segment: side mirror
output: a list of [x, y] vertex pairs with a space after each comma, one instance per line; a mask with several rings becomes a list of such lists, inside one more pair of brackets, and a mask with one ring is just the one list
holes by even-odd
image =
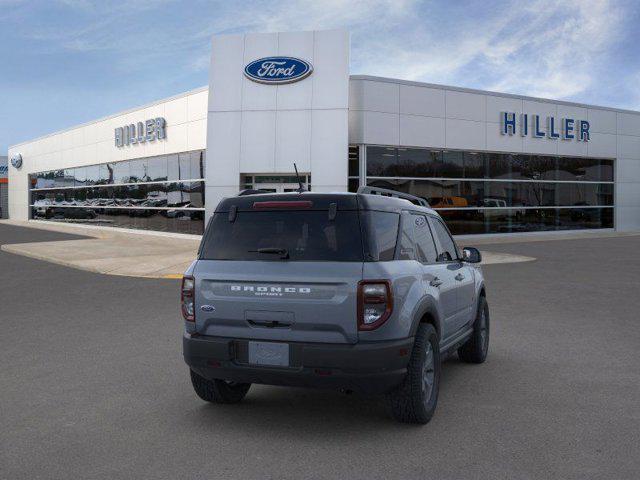
[[481, 254], [479, 250], [473, 247], [464, 247], [462, 253], [462, 261], [469, 263], [480, 263], [482, 259]]

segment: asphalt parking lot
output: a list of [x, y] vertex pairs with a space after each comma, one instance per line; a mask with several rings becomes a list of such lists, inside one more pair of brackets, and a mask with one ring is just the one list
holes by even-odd
[[[387, 415], [382, 400], [324, 391], [254, 386], [243, 405], [215, 406], [203, 403], [193, 393], [181, 355], [181, 320], [178, 307], [179, 281], [142, 279], [95, 274], [0, 252], [0, 479], [76, 478], [87, 479], [199, 478], [280, 479], [334, 478], [481, 479], [636, 479], [640, 477], [640, 368], [637, 356], [640, 339], [640, 236], [483, 246], [488, 250], [537, 257], [537, 261], [485, 266], [493, 329], [488, 362], [474, 367], [450, 358], [444, 368], [438, 411], [429, 425], [420, 427], [397, 424]], [[72, 239], [71, 235], [0, 225], [0, 243]]]

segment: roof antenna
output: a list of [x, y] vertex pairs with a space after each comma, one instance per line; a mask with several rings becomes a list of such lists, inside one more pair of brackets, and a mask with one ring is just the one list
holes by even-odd
[[303, 185], [300, 175], [299, 175], [296, 163], [294, 161], [294, 167], [297, 179], [299, 186], [298, 193], [301, 193], [306, 191], [306, 190]]

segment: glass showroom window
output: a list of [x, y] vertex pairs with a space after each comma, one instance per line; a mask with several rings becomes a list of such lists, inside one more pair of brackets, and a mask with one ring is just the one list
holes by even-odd
[[198, 234], [202, 233], [204, 226], [204, 171], [205, 165], [204, 150], [168, 155], [36, 173], [30, 176], [32, 218], [57, 221]]
[[360, 146], [356, 145], [350, 145], [348, 149], [348, 192], [355, 192], [358, 190], [360, 183], [360, 167], [361, 163], [360, 154]]
[[454, 234], [499, 233], [550, 230], [612, 228], [614, 204], [614, 160], [521, 154], [475, 152], [368, 146], [366, 154], [367, 185], [397, 190], [425, 198], [433, 208], [439, 210]]

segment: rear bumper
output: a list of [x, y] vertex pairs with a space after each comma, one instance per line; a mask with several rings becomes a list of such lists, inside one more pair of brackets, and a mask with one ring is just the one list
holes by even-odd
[[333, 344], [290, 342], [290, 367], [257, 366], [248, 364], [248, 340], [219, 337], [192, 335], [185, 333], [183, 337], [183, 350], [184, 358], [189, 367], [201, 376], [210, 379], [221, 379], [245, 383], [342, 389], [351, 390], [367, 394], [383, 393], [392, 389], [401, 383], [405, 376], [414, 338], [392, 341], [351, 344]]

